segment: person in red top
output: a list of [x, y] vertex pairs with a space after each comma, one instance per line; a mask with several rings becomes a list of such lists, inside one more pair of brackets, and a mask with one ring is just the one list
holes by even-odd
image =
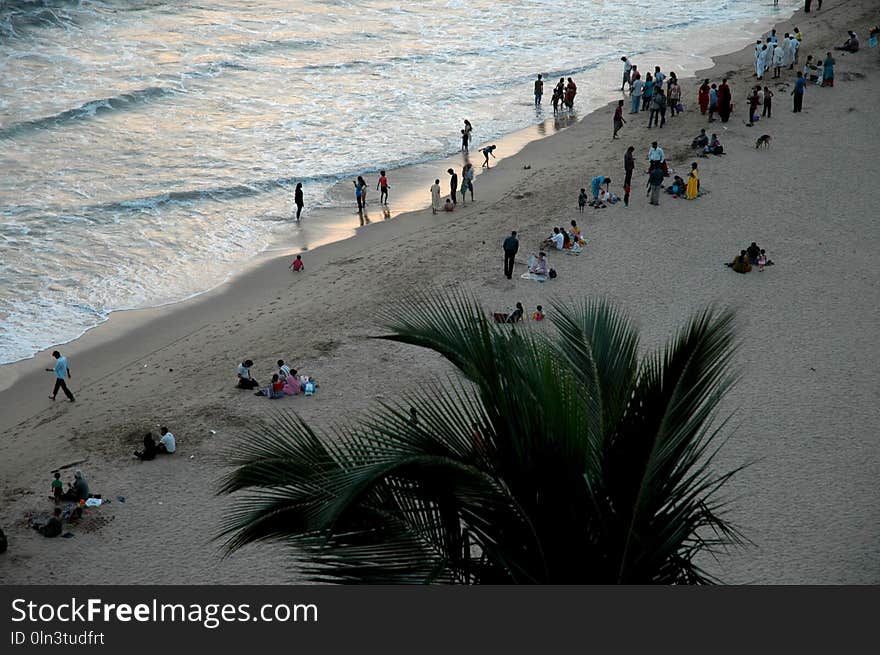
[[304, 270], [304, 264], [301, 258], [301, 255], [298, 254], [295, 259], [291, 264], [289, 268], [295, 272], [298, 272]]
[[565, 92], [564, 103], [569, 109], [573, 108], [574, 100], [577, 93], [577, 88], [572, 78], [568, 77], [568, 83], [565, 88]]
[[705, 115], [708, 109], [710, 100], [710, 89], [709, 80], [705, 79], [699, 88], [698, 93], [698, 103], [702, 114]]
[[623, 118], [623, 109], [624, 101], [620, 99], [616, 108], [614, 112], [613, 121], [614, 130], [613, 135], [614, 139], [618, 138], [618, 132], [626, 122]]
[[380, 204], [387, 204], [388, 192], [388, 184], [385, 170], [381, 170], [377, 185], [377, 189], [380, 190]]

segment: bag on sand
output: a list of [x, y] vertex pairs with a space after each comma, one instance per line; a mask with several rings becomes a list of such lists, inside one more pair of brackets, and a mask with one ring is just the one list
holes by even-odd
[[557, 276], [555, 269], [551, 268], [549, 270], [548, 277], [552, 279], [555, 279]]
[[871, 48], [877, 47], [878, 43], [878, 36], [874, 35], [869, 38], [868, 42], [868, 46]]
[[679, 103], [676, 106], [676, 112], [683, 112], [684, 110], [683, 104]]

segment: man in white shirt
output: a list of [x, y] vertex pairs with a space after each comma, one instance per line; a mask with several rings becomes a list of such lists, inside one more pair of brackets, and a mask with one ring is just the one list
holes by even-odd
[[623, 81], [620, 90], [623, 91], [626, 85], [630, 85], [631, 89], [631, 74], [632, 64], [625, 55], [620, 59], [623, 63]]
[[250, 370], [253, 365], [252, 360], [248, 359], [240, 364], [237, 369], [238, 385], [239, 388], [248, 389], [252, 389], [258, 386], [257, 381], [252, 378]]
[[161, 437], [157, 446], [157, 453], [172, 454], [176, 451], [176, 441], [173, 434], [167, 429], [169, 428], [163, 426], [160, 430]]
[[550, 238], [554, 245], [558, 250], [562, 250], [564, 243], [564, 237], [558, 227], [554, 227], [554, 234]]
[[649, 172], [656, 167], [661, 167], [664, 171], [664, 175], [668, 173], [665, 162], [665, 156], [663, 150], [659, 146], [657, 141], [651, 143], [652, 144], [648, 154], [649, 166]]

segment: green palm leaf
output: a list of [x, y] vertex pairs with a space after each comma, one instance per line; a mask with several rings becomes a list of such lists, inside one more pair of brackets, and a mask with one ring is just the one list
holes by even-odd
[[[221, 481], [220, 492], [237, 495], [221, 529], [227, 550], [262, 541], [287, 541], [295, 550], [308, 576], [321, 581], [424, 583], [701, 583], [714, 581], [697, 562], [743, 540], [726, 519], [722, 488], [734, 471], [718, 475], [712, 467], [719, 428], [712, 430], [719, 402], [732, 381], [727, 372], [733, 347], [733, 316], [708, 310], [692, 320], [664, 350], [638, 361], [638, 335], [628, 318], [606, 300], [555, 306], [555, 337], [521, 325], [496, 325], [471, 297], [430, 294], [383, 317], [389, 333], [378, 337], [432, 350], [448, 360], [462, 376], [406, 394], [399, 402], [376, 407], [355, 423], [318, 435], [296, 416], [280, 412], [269, 424], [252, 429], [230, 455], [233, 471]], [[418, 407], [418, 424], [410, 423], [408, 406]]]

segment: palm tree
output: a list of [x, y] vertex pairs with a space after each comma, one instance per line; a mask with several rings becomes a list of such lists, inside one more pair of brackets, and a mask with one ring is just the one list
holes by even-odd
[[[283, 541], [294, 545], [311, 580], [356, 583], [696, 584], [717, 582], [696, 562], [699, 554], [715, 554], [745, 540], [725, 518], [726, 502], [718, 492], [735, 471], [719, 474], [710, 467], [717, 452], [716, 408], [732, 381], [729, 365], [733, 349], [733, 314], [707, 310], [695, 316], [663, 349], [638, 358], [638, 333], [624, 313], [603, 299], [556, 306], [551, 314], [554, 330], [495, 324], [471, 297], [432, 295], [382, 317], [391, 333], [377, 337], [433, 350], [454, 365], [461, 375], [406, 395], [397, 403], [380, 405], [357, 422], [318, 434], [295, 414], [280, 412], [275, 420], [252, 431], [229, 453], [235, 468], [222, 482], [220, 493], [241, 493], [220, 533], [229, 552], [254, 542]], [[418, 407], [415, 421], [407, 407]]]

